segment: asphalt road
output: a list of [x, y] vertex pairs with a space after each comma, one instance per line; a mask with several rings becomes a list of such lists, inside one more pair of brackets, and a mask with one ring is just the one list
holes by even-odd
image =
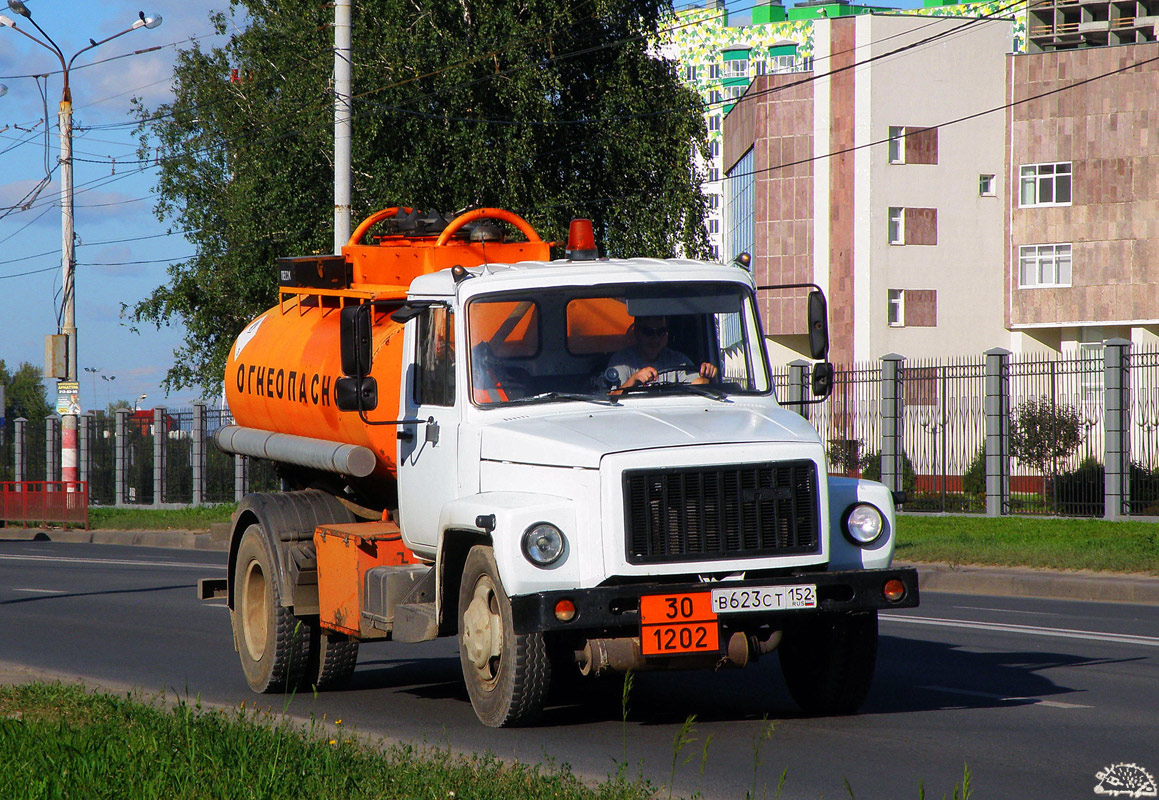
[[[1095, 796], [1096, 774], [1115, 764], [1130, 763], [1159, 776], [1159, 608], [1151, 606], [926, 593], [917, 610], [883, 614], [877, 678], [868, 701], [858, 716], [823, 719], [801, 718], [784, 688], [775, 657], [742, 671], [715, 673], [647, 673], [636, 676], [626, 725], [621, 719], [621, 691], [615, 682], [592, 686], [550, 709], [541, 727], [493, 732], [477, 724], [461, 684], [455, 642], [447, 640], [419, 645], [380, 643], [364, 645], [353, 685], [348, 691], [283, 698], [250, 694], [235, 658], [225, 606], [198, 603], [193, 589], [197, 578], [224, 575], [223, 553], [85, 544], [0, 540], [0, 677], [41, 674], [81, 677], [94, 686], [187, 696], [225, 705], [254, 703], [303, 717], [313, 714], [376, 737], [537, 762], [550, 758], [598, 780], [625, 763], [628, 772], [667, 784], [672, 767], [674, 738], [688, 714], [697, 714], [696, 741], [681, 754], [676, 770], [675, 794], [737, 799], [747, 792], [774, 797], [783, 774], [782, 798], [849, 797], [846, 780], [855, 798], [908, 798], [949, 796], [968, 765], [977, 798], [1081, 798]], [[710, 734], [705, 770], [701, 773], [702, 747]]]

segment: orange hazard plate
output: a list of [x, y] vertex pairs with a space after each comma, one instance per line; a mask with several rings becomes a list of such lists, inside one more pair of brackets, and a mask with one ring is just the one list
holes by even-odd
[[642, 596], [640, 602], [641, 624], [641, 649], [645, 656], [720, 652], [718, 617], [712, 606], [710, 592], [681, 594]]

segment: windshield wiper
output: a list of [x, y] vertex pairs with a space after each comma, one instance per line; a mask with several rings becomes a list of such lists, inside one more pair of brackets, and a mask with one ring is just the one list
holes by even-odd
[[544, 401], [574, 401], [589, 402], [602, 405], [611, 405], [612, 401], [596, 395], [569, 392], [549, 391], [510, 400], [501, 405], [507, 406], [533, 403]]
[[622, 388], [615, 396], [620, 396], [633, 393], [650, 393], [657, 394], [667, 391], [673, 390], [677, 392], [694, 394], [724, 402], [726, 402], [727, 392], [721, 389], [712, 388], [707, 384], [694, 384], [674, 382], [656, 383], [637, 384], [630, 387]]

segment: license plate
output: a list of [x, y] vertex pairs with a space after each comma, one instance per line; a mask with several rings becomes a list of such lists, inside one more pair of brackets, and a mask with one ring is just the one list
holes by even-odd
[[641, 648], [644, 655], [669, 655], [687, 653], [720, 652], [718, 620], [708, 591], [693, 593], [666, 595], [650, 595], [641, 597]]
[[725, 589], [714, 589], [711, 593], [711, 606], [713, 611], [719, 614], [725, 614], [817, 608], [817, 594], [815, 585], [792, 585], [787, 586], [752, 587]]

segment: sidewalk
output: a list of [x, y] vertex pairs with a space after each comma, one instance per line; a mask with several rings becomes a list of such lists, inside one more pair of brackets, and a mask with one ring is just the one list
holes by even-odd
[[[1065, 572], [1035, 569], [956, 565], [940, 563], [914, 563], [894, 562], [898, 566], [916, 566], [919, 571], [921, 592], [940, 592], [972, 595], [1063, 599], [1159, 605], [1159, 577], [1081, 571]], [[224, 552], [228, 550], [228, 524], [221, 524], [209, 532], [182, 530], [142, 531], [27, 529], [0, 528], [0, 540], [35, 540], [160, 547]]]

